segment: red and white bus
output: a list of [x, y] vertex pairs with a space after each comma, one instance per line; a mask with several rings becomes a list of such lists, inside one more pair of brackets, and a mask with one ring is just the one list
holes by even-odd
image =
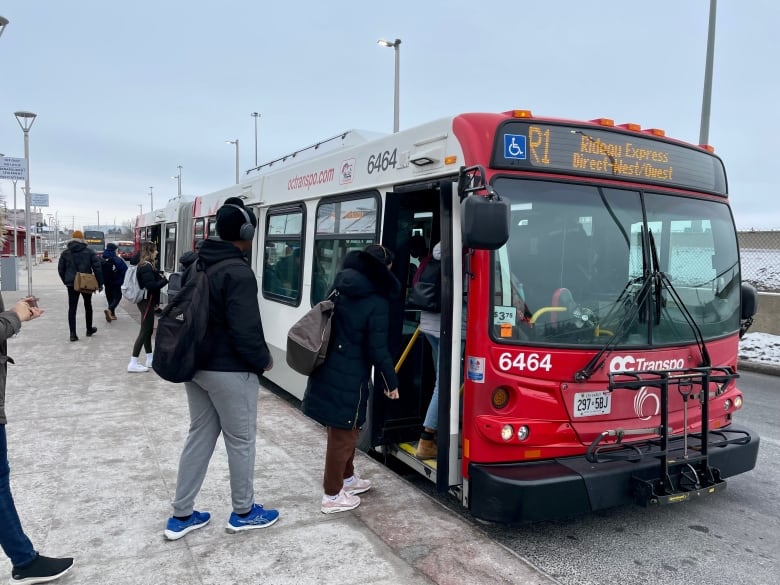
[[738, 247], [723, 164], [710, 148], [668, 139], [663, 131], [599, 119], [584, 122], [536, 117], [525, 111], [459, 114], [380, 138], [352, 130], [247, 172], [244, 182], [194, 200], [188, 242], [211, 235], [215, 212], [228, 196], [240, 196], [260, 219], [251, 261], [257, 275], [264, 329], [276, 363], [266, 378], [300, 399], [307, 380], [285, 366], [286, 330], [326, 294], [346, 252], [378, 241], [396, 252], [393, 271], [408, 288], [411, 236], [421, 234], [430, 248], [441, 241], [443, 258], [438, 456], [421, 462], [413, 456], [435, 377], [430, 347], [416, 335], [420, 312], [407, 309], [400, 298], [393, 308], [390, 345], [399, 357], [400, 401], [386, 401], [380, 392], [371, 403], [362, 445], [404, 462], [459, 499], [477, 517], [502, 523], [551, 519], [635, 502], [665, 504], [719, 492], [727, 478], [754, 468], [760, 437], [732, 420], [744, 403], [737, 385], [738, 340], [755, 311], [755, 292], [741, 284]]

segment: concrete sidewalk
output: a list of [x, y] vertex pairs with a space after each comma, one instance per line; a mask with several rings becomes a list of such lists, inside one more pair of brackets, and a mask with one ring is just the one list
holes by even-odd
[[[164, 382], [153, 373], [127, 374], [126, 368], [138, 327], [136, 307], [123, 302], [117, 312], [118, 320], [109, 324], [104, 320], [105, 296], [94, 295], [96, 335], [86, 338], [83, 305], [77, 315], [79, 342], [69, 342], [66, 293], [57, 276], [56, 261], [33, 266], [33, 289], [46, 313], [38, 320], [24, 324], [20, 334], [9, 341], [9, 354], [17, 364], [10, 365], [6, 397], [11, 484], [25, 529], [39, 551], [50, 556], [75, 556], [75, 568], [59, 582], [66, 584], [297, 584], [532, 584], [555, 583], [518, 556], [488, 539], [478, 527], [467, 523], [364, 454], [356, 455], [356, 468], [375, 485], [355, 511], [325, 516], [319, 510], [325, 439], [324, 429], [268, 390], [260, 389], [255, 490], [257, 502], [280, 510], [280, 522], [269, 528], [230, 536], [223, 530], [231, 511], [227, 461], [221, 439], [195, 507], [212, 512], [212, 523], [175, 542], [165, 541], [163, 532], [175, 486], [178, 459], [189, 423], [183, 386]], [[2, 292], [7, 307], [27, 293], [27, 272], [19, 270], [19, 292]], [[10, 563], [2, 555], [0, 581], [10, 574]]]

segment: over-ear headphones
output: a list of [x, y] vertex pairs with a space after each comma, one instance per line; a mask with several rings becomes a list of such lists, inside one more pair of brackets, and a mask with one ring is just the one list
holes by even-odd
[[240, 239], [244, 241], [250, 241], [254, 239], [255, 231], [255, 226], [252, 224], [251, 219], [247, 211], [241, 206], [229, 203], [224, 206], [234, 207], [239, 210], [244, 217], [245, 221], [240, 227], [239, 234]]

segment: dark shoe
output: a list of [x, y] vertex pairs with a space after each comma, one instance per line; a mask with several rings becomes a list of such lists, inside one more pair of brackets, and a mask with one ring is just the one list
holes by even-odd
[[111, 320], [117, 320], [117, 318], [115, 314], [116, 313], [112, 311], [111, 314]]
[[64, 575], [73, 566], [73, 558], [49, 558], [38, 554], [34, 561], [23, 568], [13, 568], [12, 573], [11, 583], [16, 583], [28, 585], [52, 581]]
[[70, 336], [70, 340], [71, 342], [80, 340], [76, 334], [71, 334]]
[[106, 320], [106, 321], [110, 323], [112, 320], [112, 314], [110, 310], [109, 309], [105, 309], [104, 312]]
[[91, 327], [87, 329], [87, 333], [86, 334], [88, 337], [93, 335], [93, 334], [97, 332], [97, 328], [95, 327]]

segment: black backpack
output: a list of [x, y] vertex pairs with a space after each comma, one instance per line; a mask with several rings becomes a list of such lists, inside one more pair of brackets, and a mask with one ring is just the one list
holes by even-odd
[[407, 298], [407, 305], [409, 308], [418, 309], [428, 312], [438, 313], [441, 309], [441, 262], [431, 258], [423, 268], [419, 278], [410, 291]]
[[[210, 311], [210, 297], [208, 275], [215, 267], [227, 261], [221, 261], [206, 269], [200, 259], [189, 266], [182, 275], [182, 288], [166, 305], [159, 316], [153, 354], [152, 368], [161, 378], [174, 383], [190, 381], [197, 370], [202, 357], [208, 354], [209, 342], [206, 338]], [[236, 264], [246, 264], [240, 259], [231, 259]]]

